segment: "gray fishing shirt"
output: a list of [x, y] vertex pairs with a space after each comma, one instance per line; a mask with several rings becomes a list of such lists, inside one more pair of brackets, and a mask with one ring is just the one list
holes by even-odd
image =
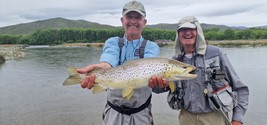
[[232, 119], [240, 121], [243, 121], [243, 117], [248, 107], [248, 100], [249, 92], [248, 88], [239, 78], [234, 70], [232, 65], [227, 57], [226, 53], [223, 52], [220, 48], [213, 46], [208, 46], [206, 55], [210, 55], [208, 56], [197, 54], [192, 56], [194, 57], [190, 58], [189, 58], [185, 56], [183, 58], [183, 62], [193, 65], [197, 66], [196, 67], [195, 73], [197, 74], [197, 78], [190, 80], [186, 80], [182, 81], [183, 86], [185, 93], [184, 97], [183, 98], [184, 102], [184, 106], [183, 108], [193, 113], [204, 113], [213, 112], [213, 111], [210, 107], [205, 94], [204, 93], [204, 89], [206, 89], [207, 85], [205, 77], [205, 69], [206, 65], [211, 61], [209, 60], [214, 60], [219, 59], [218, 66], [226, 72], [226, 78], [232, 87], [233, 91], [236, 91], [238, 96], [238, 106], [235, 107], [233, 111], [233, 115]]
[[185, 23], [190, 23], [196, 25], [197, 34], [195, 52], [191, 58], [184, 56], [183, 48], [180, 41], [178, 33], [177, 31], [176, 36], [175, 43], [176, 41], [175, 50], [175, 54], [172, 58], [176, 59], [180, 56], [184, 62], [196, 66], [196, 70], [197, 78], [189, 80], [182, 81], [184, 90], [185, 90], [185, 94], [183, 98], [184, 104], [183, 108], [190, 112], [195, 113], [202, 113], [213, 112], [208, 103], [208, 100], [204, 93], [204, 89], [206, 88], [205, 67], [212, 63], [211, 61], [217, 60], [216, 65], [217, 63], [218, 68], [223, 70], [226, 74], [226, 79], [232, 87], [233, 91], [237, 92], [237, 96], [238, 100], [237, 101], [238, 105], [233, 109], [233, 114], [232, 119], [243, 122], [243, 117], [248, 107], [248, 102], [249, 92], [248, 88], [240, 79], [236, 73], [226, 54], [218, 47], [207, 45], [204, 36], [203, 31], [200, 24], [196, 18], [192, 16], [189, 16], [182, 19], [178, 22], [178, 28]]

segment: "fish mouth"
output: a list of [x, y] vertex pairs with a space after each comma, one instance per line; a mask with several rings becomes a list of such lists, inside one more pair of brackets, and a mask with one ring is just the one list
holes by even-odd
[[191, 74], [195, 74], [196, 70], [194, 70], [196, 69], [192, 70], [188, 73]]
[[188, 71], [185, 71], [182, 75], [176, 76], [175, 77], [176, 79], [187, 80], [192, 79], [197, 77], [197, 74], [195, 73], [196, 71], [196, 67], [194, 66], [191, 67], [186, 70]]
[[195, 66], [191, 66], [189, 67], [185, 70], [184, 74], [194, 74], [196, 70], [196, 67]]

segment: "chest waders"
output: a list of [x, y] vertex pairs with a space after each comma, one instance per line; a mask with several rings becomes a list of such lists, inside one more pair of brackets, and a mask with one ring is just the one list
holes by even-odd
[[[140, 106], [141, 107], [136, 108], [132, 108], [124, 105], [118, 106], [112, 104], [111, 102], [107, 101], [107, 104], [113, 109], [122, 114], [130, 115], [136, 113], [137, 113], [143, 110], [149, 106], [151, 101], [152, 94], [151, 94], [145, 103]], [[148, 40], [143, 40], [139, 49], [139, 58], [144, 58], [144, 51], [147, 41]], [[123, 38], [119, 38], [119, 44], [118, 42], [120, 50], [119, 60], [119, 64], [121, 64], [120, 62], [122, 50], [122, 48], [124, 45], [124, 40]]]

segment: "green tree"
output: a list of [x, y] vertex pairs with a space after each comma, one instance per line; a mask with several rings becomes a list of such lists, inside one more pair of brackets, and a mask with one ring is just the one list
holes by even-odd
[[235, 40], [236, 39], [235, 36], [235, 31], [231, 29], [227, 29], [223, 32], [224, 34], [224, 39], [227, 40]]

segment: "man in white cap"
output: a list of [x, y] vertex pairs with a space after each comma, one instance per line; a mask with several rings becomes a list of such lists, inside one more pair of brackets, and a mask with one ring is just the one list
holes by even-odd
[[[158, 45], [148, 40], [144, 40], [142, 36], [142, 32], [144, 27], [147, 22], [146, 18], [146, 12], [143, 4], [137, 1], [131, 1], [126, 4], [123, 8], [121, 22], [124, 28], [125, 32], [123, 38], [116, 37], [112, 37], [107, 40], [103, 49], [103, 52], [100, 59], [100, 63], [96, 64], [89, 65], [83, 68], [77, 70], [77, 72], [82, 73], [86, 73], [91, 71], [96, 68], [105, 68], [114, 67], [123, 64], [125, 61], [130, 60], [137, 58], [158, 57], [160, 56], [160, 50]], [[107, 90], [107, 104], [104, 109], [102, 125], [153, 125], [153, 118], [151, 112], [151, 103], [152, 87], [143, 87], [135, 90], [132, 98], [128, 100], [122, 97], [122, 90]], [[150, 86], [157, 86], [162, 88], [168, 85], [167, 81], [162, 79], [161, 77], [152, 77], [149, 82]], [[81, 87], [91, 89], [94, 84], [95, 76], [90, 76], [82, 80]], [[141, 51], [142, 47], [144, 49]]]
[[[176, 81], [176, 90], [168, 95], [168, 102], [171, 108], [176, 110], [180, 110], [179, 119], [179, 125], [242, 125], [244, 115], [248, 107], [248, 102], [249, 92], [248, 88], [240, 79], [236, 73], [226, 54], [219, 47], [208, 45], [205, 40], [203, 32], [199, 22], [194, 16], [188, 16], [181, 19], [178, 23], [178, 27], [176, 35], [176, 42], [174, 59], [196, 66], [196, 70], [194, 71], [197, 75], [197, 78], [190, 80]], [[231, 112], [233, 113], [232, 118], [227, 115]]]

